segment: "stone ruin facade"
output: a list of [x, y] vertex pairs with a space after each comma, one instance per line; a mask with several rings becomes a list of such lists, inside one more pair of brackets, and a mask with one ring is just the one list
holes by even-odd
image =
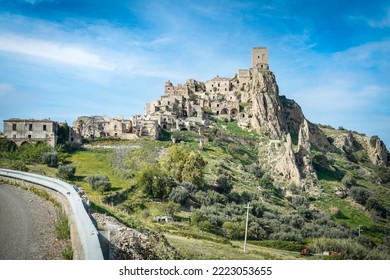
[[248, 69], [240, 69], [233, 78], [220, 77], [218, 76], [205, 82], [197, 81], [193, 79], [188, 79], [185, 84], [177, 84], [175, 87], [169, 80], [165, 84], [164, 96], [145, 105], [145, 118], [157, 122], [161, 129], [168, 130], [188, 130], [196, 128], [199, 125], [204, 125], [208, 120], [207, 115], [211, 114], [222, 120], [227, 121], [237, 120], [239, 125], [243, 127], [248, 127], [253, 115], [251, 111], [252, 93], [250, 86], [252, 75], [259, 71], [268, 71], [268, 52], [267, 48], [252, 48], [252, 68]]
[[13, 119], [4, 120], [4, 137], [12, 141], [17, 145], [20, 146], [25, 143], [29, 143], [46, 142], [53, 148], [56, 146], [58, 137], [57, 132], [58, 132], [59, 124], [56, 122], [49, 119], [38, 120], [32, 119], [25, 119], [11, 118]]
[[78, 118], [73, 122], [70, 134], [70, 142], [81, 143], [83, 138], [92, 138], [111, 137], [126, 140], [134, 140], [144, 136], [158, 139], [160, 135], [160, 131], [156, 122], [149, 120], [143, 116], [134, 116], [127, 120], [122, 117], [117, 117], [113, 118], [106, 116], [83, 116]]

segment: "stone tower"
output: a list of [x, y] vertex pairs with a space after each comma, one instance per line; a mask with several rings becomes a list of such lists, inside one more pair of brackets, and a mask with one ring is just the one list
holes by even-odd
[[252, 68], [257, 68], [255, 67], [268, 69], [268, 49], [265, 47], [259, 47], [255, 48], [252, 48]]

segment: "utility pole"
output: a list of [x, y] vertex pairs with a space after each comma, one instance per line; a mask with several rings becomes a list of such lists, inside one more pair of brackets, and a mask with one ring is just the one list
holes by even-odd
[[244, 245], [244, 254], [246, 251], [247, 235], [248, 229], [249, 212], [249, 209], [253, 207], [248, 206], [250, 205], [248, 201], [248, 203], [247, 206], [243, 207], [247, 209], [246, 218], [245, 236]]
[[360, 235], [358, 235], [360, 238], [362, 230], [361, 229], [362, 225], [359, 225], [358, 228], [358, 234]]

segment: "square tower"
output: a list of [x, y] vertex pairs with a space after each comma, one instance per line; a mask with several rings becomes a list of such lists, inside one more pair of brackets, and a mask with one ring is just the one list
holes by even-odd
[[255, 68], [256, 66], [260, 68], [268, 68], [268, 49], [265, 47], [255, 47], [257, 48], [252, 48], [252, 68]]

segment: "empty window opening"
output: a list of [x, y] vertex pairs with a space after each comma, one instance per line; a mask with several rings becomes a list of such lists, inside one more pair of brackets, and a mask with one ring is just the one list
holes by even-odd
[[17, 130], [17, 124], [12, 124], [12, 130], [15, 131]]
[[31, 124], [29, 124], [29, 131], [32, 131], [33, 129], [33, 125]]
[[28, 139], [31, 139], [33, 137], [30, 135], [28, 135]]
[[43, 125], [43, 131], [46, 131], [47, 130], [47, 126], [45, 125]]

